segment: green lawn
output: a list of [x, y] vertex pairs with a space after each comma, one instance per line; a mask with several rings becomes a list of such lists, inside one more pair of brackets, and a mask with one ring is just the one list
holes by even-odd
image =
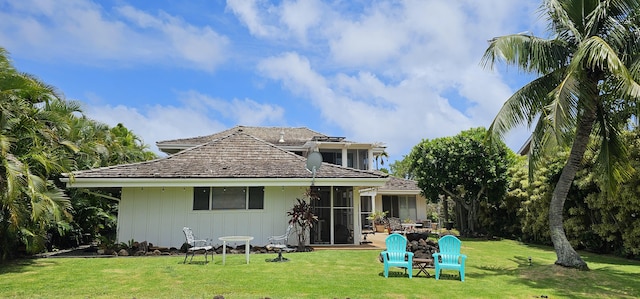
[[[640, 263], [612, 257], [582, 253], [592, 271], [577, 271], [554, 266], [555, 254], [551, 248], [524, 245], [514, 241], [486, 241], [464, 240], [462, 251], [468, 256], [466, 268], [466, 282], [460, 282], [456, 272], [444, 272], [446, 276], [437, 282], [434, 278], [416, 277], [410, 280], [399, 269], [386, 278], [382, 275], [383, 265], [377, 261], [379, 250], [320, 250], [312, 252], [285, 254], [291, 261], [284, 263], [268, 263], [264, 259], [273, 258], [275, 254], [251, 254], [251, 264], [244, 264], [244, 254], [227, 255], [227, 264], [223, 267], [220, 255], [216, 255], [213, 264], [196, 263], [204, 260], [203, 256], [196, 256], [193, 264], [182, 264], [183, 256], [159, 257], [84, 258], [48, 258], [25, 260], [3, 265], [0, 271], [0, 298], [213, 298], [216, 294], [228, 298], [462, 298], [565, 298], [640, 298]], [[528, 266], [529, 255], [534, 263]]]

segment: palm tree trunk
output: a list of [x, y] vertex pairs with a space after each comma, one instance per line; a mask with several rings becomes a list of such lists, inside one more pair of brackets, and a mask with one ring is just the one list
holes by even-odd
[[549, 210], [549, 224], [551, 237], [557, 257], [555, 264], [567, 267], [575, 268], [583, 270], [589, 270], [587, 264], [583, 261], [578, 253], [573, 249], [566, 236], [563, 224], [563, 217], [564, 205], [570, 188], [575, 177], [576, 173], [579, 168], [591, 134], [592, 129], [596, 116], [596, 107], [592, 106], [584, 109], [584, 113], [580, 118], [576, 131], [576, 136], [567, 162], [563, 169], [558, 182], [555, 187], [552, 197]]

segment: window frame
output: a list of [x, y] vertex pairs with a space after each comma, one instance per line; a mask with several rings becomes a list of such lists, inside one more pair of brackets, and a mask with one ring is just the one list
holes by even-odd
[[[260, 210], [264, 210], [264, 195], [265, 193], [264, 186], [246, 186], [240, 187], [236, 186], [232, 187], [219, 186], [193, 186], [192, 211], [224, 211], [233, 210], [237, 211]], [[242, 209], [239, 205], [239, 200], [234, 204], [238, 204], [234, 207], [233, 196], [226, 198], [222, 197], [222, 201], [216, 202], [216, 194], [227, 191], [227, 189], [233, 190], [237, 190], [241, 189], [242, 194], [244, 194], [244, 199], [242, 203]], [[204, 207], [203, 197], [198, 196], [201, 192], [207, 194], [206, 210]]]

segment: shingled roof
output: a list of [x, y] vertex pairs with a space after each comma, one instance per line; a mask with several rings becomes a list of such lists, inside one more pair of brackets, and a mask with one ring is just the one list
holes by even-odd
[[[241, 129], [230, 134], [182, 151], [170, 156], [150, 161], [101, 168], [73, 173], [75, 181], [98, 179], [132, 180], [139, 179], [245, 179], [269, 179], [288, 180], [303, 179], [310, 182], [313, 175], [306, 169], [306, 158], [287, 151], [275, 145], [251, 135]], [[381, 186], [387, 178], [387, 174], [377, 171], [369, 171], [347, 168], [324, 162], [316, 174], [316, 182], [326, 179], [378, 181]]]
[[381, 193], [390, 193], [407, 192], [414, 193], [422, 191], [418, 186], [416, 181], [412, 180], [394, 177], [389, 177], [389, 180], [385, 184], [385, 185], [377, 189]]
[[[299, 146], [303, 145], [314, 138], [329, 138], [329, 136], [316, 132], [305, 127], [294, 128], [280, 127], [263, 127], [241, 126], [236, 126], [234, 127], [211, 135], [171, 140], [164, 141], [160, 141], [156, 143], [158, 147], [162, 147], [175, 145], [186, 146], [194, 146], [204, 144], [229, 135], [236, 132], [243, 132], [250, 135], [270, 143], [286, 146]], [[281, 136], [283, 142], [280, 142]]]

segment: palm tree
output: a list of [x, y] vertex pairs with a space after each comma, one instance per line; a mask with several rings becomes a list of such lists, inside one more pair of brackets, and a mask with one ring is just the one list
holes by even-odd
[[389, 157], [387, 152], [385, 151], [384, 151], [375, 156], [376, 165], [376, 169], [379, 169], [378, 162], [380, 159], [380, 165], [384, 166], [384, 159]]
[[16, 71], [11, 64], [4, 49], [0, 48], [0, 240], [0, 261], [11, 257], [19, 244], [25, 245], [27, 252], [36, 252], [43, 248], [47, 230], [70, 221], [71, 204], [63, 192], [49, 178], [52, 174], [69, 171], [73, 162], [67, 153], [73, 147], [59, 137], [68, 127], [66, 108], [74, 108], [57, 105], [61, 98], [53, 88], [41, 82], [32, 76]]
[[549, 211], [550, 234], [557, 256], [556, 264], [581, 269], [589, 268], [567, 240], [563, 225], [563, 208], [570, 187], [581, 162], [591, 136], [598, 139], [600, 146], [599, 166], [606, 192], [614, 192], [618, 182], [629, 176], [630, 170], [625, 158], [626, 152], [619, 136], [621, 122], [614, 117], [617, 101], [636, 103], [640, 95], [640, 86], [637, 82], [640, 77], [640, 20], [640, 0], [543, 0], [540, 11], [545, 14], [553, 37], [549, 39], [540, 38], [527, 33], [513, 34], [492, 39], [482, 59], [484, 66], [492, 66], [499, 60], [540, 76], [514, 93], [505, 103], [492, 123], [488, 133], [489, 138], [502, 138], [503, 134], [513, 128], [525, 123], [533, 127], [530, 150], [530, 175], [542, 156], [560, 146], [570, 147], [570, 154], [554, 190]]

